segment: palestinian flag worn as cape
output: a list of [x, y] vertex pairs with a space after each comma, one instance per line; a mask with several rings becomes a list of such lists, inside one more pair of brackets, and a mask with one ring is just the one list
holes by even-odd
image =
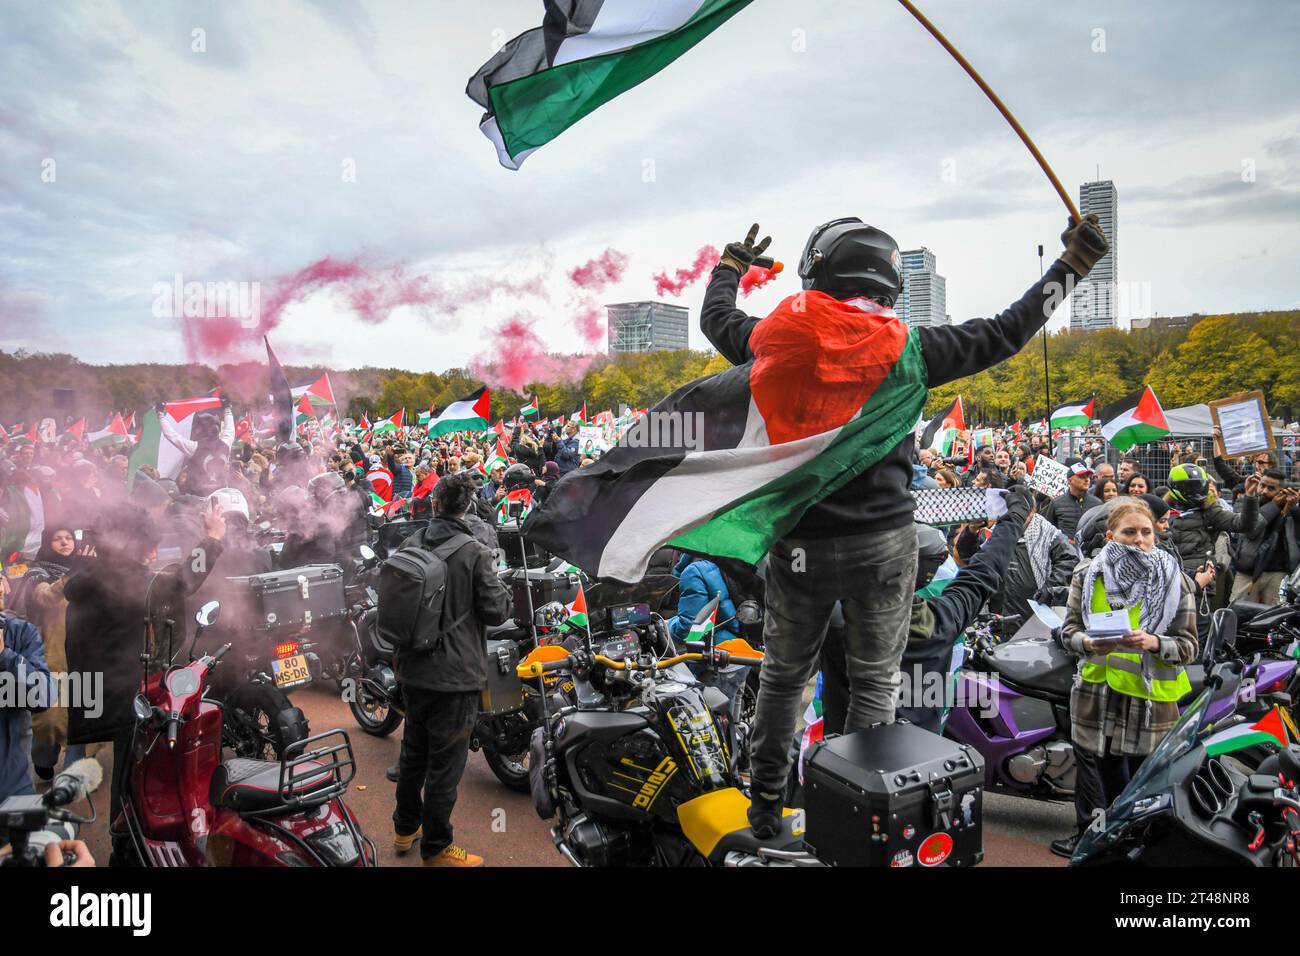
[[404, 408], [393, 415], [383, 420], [376, 422], [373, 428], [373, 434], [379, 435], [398, 431], [402, 426], [404, 415]]
[[1171, 432], [1160, 404], [1153, 390], [1147, 386], [1142, 389], [1106, 407], [1101, 414], [1101, 431], [1106, 440], [1120, 452], [1125, 452], [1135, 445], [1155, 441], [1168, 436]]
[[933, 418], [923, 431], [920, 448], [937, 450], [943, 456], [950, 455], [953, 442], [966, 428], [963, 405], [959, 394], [947, 409]]
[[[842, 302], [814, 290], [790, 296], [755, 327], [749, 341], [752, 361], [681, 386], [627, 431], [623, 441], [594, 464], [566, 475], [524, 525], [530, 540], [590, 573], [628, 583], [640, 580], [654, 551], [666, 545], [700, 554], [757, 563], [776, 541], [793, 529], [805, 511], [875, 464], [912, 432], [926, 397], [926, 369], [918, 340], [893, 312], [865, 299]], [[657, 422], [680, 423], [682, 427], [650, 429]]]
[[0, 507], [9, 517], [0, 526], [0, 559], [7, 560], [11, 554], [18, 552], [29, 558], [33, 557], [39, 549], [45, 524], [43, 498], [35, 484], [10, 484], [0, 488]]
[[126, 425], [120, 414], [115, 414], [113, 418], [104, 429], [89, 433], [87, 439], [90, 445], [97, 448], [118, 444], [124, 444], [130, 441], [130, 437]]
[[479, 127], [496, 148], [501, 165], [515, 171], [531, 153], [604, 104], [659, 72], [748, 4], [751, 0], [546, 0], [543, 24], [512, 39], [470, 78], [465, 93], [486, 111]]
[[1059, 406], [1052, 411], [1049, 424], [1052, 429], [1065, 428], [1085, 428], [1090, 425], [1093, 417], [1095, 402], [1094, 398], [1085, 403], [1067, 403]]
[[[144, 422], [138, 442], [131, 456], [128, 471], [128, 483], [132, 486], [135, 475], [140, 467], [147, 465], [154, 467], [161, 478], [176, 479], [180, 473], [185, 462], [185, 455], [163, 436], [158, 414], [151, 412], [144, 416]], [[163, 413], [169, 416], [181, 437], [188, 439], [197, 412], [222, 408], [221, 398], [206, 396], [201, 398], [179, 400], [166, 403]]]
[[482, 387], [468, 397], [452, 402], [438, 415], [430, 421], [428, 428], [428, 437], [434, 438], [460, 431], [478, 431], [487, 429], [490, 410], [490, 393], [488, 388]]

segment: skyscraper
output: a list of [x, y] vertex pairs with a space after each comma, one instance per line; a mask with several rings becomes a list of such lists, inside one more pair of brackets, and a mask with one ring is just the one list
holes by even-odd
[[896, 305], [896, 312], [911, 328], [944, 325], [949, 322], [946, 310], [946, 279], [936, 272], [936, 256], [927, 247], [901, 252], [903, 275], [903, 291]]
[[1109, 244], [1109, 251], [1096, 265], [1087, 278], [1078, 283], [1072, 295], [1070, 326], [1071, 330], [1087, 331], [1115, 327], [1117, 323], [1116, 295], [1118, 238], [1117, 233], [1118, 195], [1112, 180], [1083, 183], [1080, 188], [1080, 210], [1082, 215], [1096, 213]]
[[610, 353], [674, 350], [688, 348], [689, 309], [655, 300], [607, 305], [608, 323], [608, 348]]

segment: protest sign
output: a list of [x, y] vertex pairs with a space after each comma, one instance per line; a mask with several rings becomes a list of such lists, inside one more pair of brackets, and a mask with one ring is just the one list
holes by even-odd
[[1216, 454], [1222, 458], [1229, 459], [1253, 455], [1273, 450], [1276, 446], [1262, 391], [1252, 391], [1209, 402], [1208, 405], [1213, 423], [1221, 431], [1215, 438]]
[[1068, 470], [1065, 465], [1045, 455], [1040, 455], [1035, 458], [1035, 465], [1033, 473], [1026, 476], [1026, 484], [1032, 490], [1053, 499], [1065, 493], [1068, 487]]

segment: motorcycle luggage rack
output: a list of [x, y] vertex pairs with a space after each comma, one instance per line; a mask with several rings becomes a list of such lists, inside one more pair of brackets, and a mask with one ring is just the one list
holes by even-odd
[[[348, 734], [343, 729], [335, 729], [292, 743], [285, 748], [281, 762], [278, 785], [279, 805], [265, 810], [242, 813], [247, 817], [279, 815], [287, 811], [317, 806], [343, 794], [356, 773], [355, 759]], [[334, 738], [341, 738], [341, 742], [321, 743]], [[310, 782], [317, 778], [324, 778], [317, 786]]]

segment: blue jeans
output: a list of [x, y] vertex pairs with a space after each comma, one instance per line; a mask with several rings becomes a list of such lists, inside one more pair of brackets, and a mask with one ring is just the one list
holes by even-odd
[[835, 602], [841, 601], [844, 618], [844, 646], [849, 685], [849, 701], [844, 729], [846, 733], [893, 721], [896, 698], [895, 680], [906, 642], [917, 563], [916, 527], [911, 522], [894, 530], [826, 539], [782, 539], [770, 551], [767, 568], [763, 663], [751, 753], [754, 792], [776, 794], [783, 792], [790, 766], [790, 743], [797, 723], [803, 690], [815, 671]]

